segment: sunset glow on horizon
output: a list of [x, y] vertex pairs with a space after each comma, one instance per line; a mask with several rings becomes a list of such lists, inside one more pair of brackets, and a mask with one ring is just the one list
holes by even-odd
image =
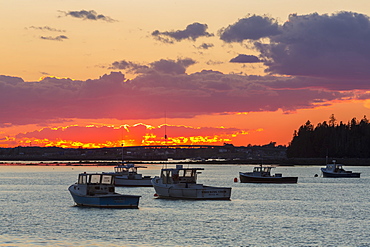
[[[16, 146], [31, 146], [52, 147], [75, 148], [95, 148], [129, 146], [182, 145], [222, 145], [225, 143], [231, 143], [234, 139], [236, 140], [244, 135], [248, 135], [248, 132], [235, 129], [221, 127], [219, 128], [194, 128], [187, 126], [181, 126], [161, 125], [157, 127], [141, 124], [136, 124], [132, 126], [122, 126], [118, 127], [110, 126], [72, 126], [56, 128], [44, 128], [31, 132], [18, 134], [13, 140]], [[171, 132], [171, 136], [165, 139], [165, 131]], [[6, 140], [9, 142], [12, 140]]]
[[146, 1], [129, 2], [114, 0], [109, 3], [82, 1], [36, 1], [30, 9], [28, 2], [21, 0], [22, 5], [11, 2], [1, 3], [4, 10], [0, 50], [3, 58], [0, 62], [0, 147], [31, 146], [77, 148], [94, 148], [128, 146], [169, 145], [222, 145], [226, 143], [237, 146], [262, 145], [275, 142], [279, 145], [288, 145], [295, 131], [308, 120], [315, 124], [326, 121], [333, 113], [339, 123], [370, 114], [370, 1], [360, 0], [355, 2], [337, 1], [335, 6], [328, 0], [317, 0], [298, 4], [292, 0], [281, 3], [270, 0], [262, 2], [232, 0], [228, 2], [189, 1], [185, 4]]

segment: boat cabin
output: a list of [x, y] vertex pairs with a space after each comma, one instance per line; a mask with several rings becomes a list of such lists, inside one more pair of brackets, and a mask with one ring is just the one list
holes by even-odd
[[191, 183], [195, 184], [197, 180], [197, 174], [198, 174], [197, 170], [204, 170], [204, 168], [183, 168], [183, 165], [176, 165], [176, 168], [164, 169], [161, 170], [161, 177], [163, 184], [171, 184], [184, 183], [191, 184]]
[[253, 174], [255, 174], [259, 176], [270, 176], [271, 174], [271, 169], [274, 167], [270, 167], [258, 166], [259, 167], [254, 167], [253, 172]]
[[103, 194], [114, 193], [115, 190], [114, 185], [114, 176], [110, 174], [95, 174], [81, 173], [83, 174], [79, 174], [78, 183], [77, 181], [78, 189], [79, 190], [87, 195]]
[[136, 166], [133, 164], [127, 164], [123, 165], [119, 165], [115, 167], [114, 168], [115, 172], [118, 173], [128, 173], [126, 174], [133, 173], [137, 173], [137, 169], [140, 168], [148, 168], [145, 166]]
[[125, 177], [123, 178], [134, 179], [142, 179], [142, 174], [138, 174], [137, 171], [138, 168], [148, 168], [144, 166], [136, 166], [133, 164], [127, 164], [125, 165], [119, 165], [115, 167], [114, 168], [115, 173], [120, 175], [121, 176]]
[[114, 179], [113, 175], [107, 174], [95, 174], [81, 173], [83, 174], [79, 174], [78, 184], [99, 184], [108, 185], [113, 184]]
[[333, 163], [335, 164], [327, 164], [326, 166], [326, 170], [329, 171], [334, 172], [338, 172], [345, 171], [342, 166], [343, 165], [339, 164]]
[[264, 167], [260, 166], [258, 167], [254, 167], [254, 168], [253, 172], [260, 173], [270, 173], [272, 168], [274, 167]]

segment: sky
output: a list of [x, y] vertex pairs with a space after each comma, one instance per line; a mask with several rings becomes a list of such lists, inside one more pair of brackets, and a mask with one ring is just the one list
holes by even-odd
[[333, 113], [337, 121], [346, 123], [353, 118], [360, 120], [370, 113], [370, 2], [366, 0], [348, 1], [310, 0], [273, 0], [255, 1], [247, 0], [212, 1], [140, 0], [136, 1], [116, 0], [40, 0], [32, 1], [24, 0], [8, 1], [0, 0], [0, 33], [0, 147], [35, 146], [50, 146], [84, 148], [149, 145], [222, 145], [226, 143], [237, 146], [262, 145], [274, 142], [278, 145], [288, 145], [297, 129], [309, 120], [314, 125], [327, 121]]

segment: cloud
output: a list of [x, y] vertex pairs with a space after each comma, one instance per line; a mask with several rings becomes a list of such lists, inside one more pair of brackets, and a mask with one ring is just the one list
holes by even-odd
[[233, 63], [254, 63], [261, 62], [258, 57], [257, 57], [253, 55], [250, 55], [240, 54], [236, 57], [231, 59], [230, 62]]
[[0, 82], [4, 82], [14, 85], [20, 84], [24, 83], [24, 80], [23, 79], [19, 77], [15, 77], [3, 75], [0, 75]]
[[330, 15], [328, 14], [320, 15], [316, 13], [307, 15], [290, 15], [288, 21], [280, 28], [280, 32], [274, 35], [270, 35], [271, 43], [255, 42], [255, 47], [259, 50], [267, 68], [267, 73], [312, 77], [338, 79], [338, 83], [343, 83], [347, 84], [352, 83], [356, 85], [363, 82], [355, 82], [352, 80], [367, 80], [370, 75], [370, 21], [369, 16], [357, 13], [349, 12], [340, 12]]
[[188, 25], [185, 30], [169, 31], [161, 32], [158, 30], [153, 31], [152, 34], [153, 37], [158, 40], [165, 43], [172, 43], [175, 41], [180, 41], [185, 40], [185, 39], [194, 41], [200, 37], [210, 37], [214, 35], [206, 31], [208, 27], [206, 24], [203, 24], [195, 22], [196, 23], [190, 24]]
[[204, 49], [204, 50], [214, 47], [214, 45], [210, 43], [203, 43], [199, 46], [195, 48], [200, 49]]
[[123, 60], [119, 61], [116, 61], [111, 64], [108, 68], [109, 69], [116, 69], [128, 71], [134, 73], [139, 73], [144, 72], [150, 69], [149, 66], [145, 65], [141, 65], [137, 63], [129, 61]]
[[[356, 84], [351, 85], [351, 90], [361, 86], [364, 91], [333, 91], [339, 84], [330, 84], [334, 81], [316, 79], [312, 81], [307, 78], [295, 78], [271, 76], [252, 76], [229, 74], [209, 70], [188, 74], [177, 68], [171, 69], [163, 65], [167, 63], [160, 60], [151, 65], [155, 69], [148, 73], [139, 74], [135, 79], [127, 80], [121, 72], [112, 72], [97, 79], [83, 81], [46, 77], [40, 81], [30, 82], [24, 82], [21, 78], [0, 76], [0, 105], [7, 106], [0, 108], [0, 123], [17, 124], [36, 124], [77, 118], [86, 119], [96, 119], [111, 118], [121, 120], [162, 118], [165, 110], [171, 118], [187, 118], [207, 114], [222, 114], [230, 112], [247, 112], [274, 111], [281, 109], [286, 112], [326, 105], [335, 100], [349, 100], [361, 97], [369, 97], [362, 92], [370, 89], [369, 80]], [[193, 61], [183, 60], [178, 60], [177, 65], [188, 66]]]
[[28, 28], [32, 29], [45, 31], [58, 32], [66, 32], [66, 30], [58, 29], [46, 26], [41, 27], [31, 26]]
[[116, 69], [125, 70], [134, 73], [146, 73], [155, 72], [171, 74], [184, 74], [187, 67], [196, 63], [193, 59], [187, 58], [182, 58], [184, 59], [170, 60], [166, 59], [162, 59], [158, 61], [153, 62], [147, 65], [142, 65], [129, 61], [124, 60], [118, 61], [113, 62], [109, 69]]
[[219, 65], [224, 63], [225, 62], [221, 61], [210, 60], [205, 63], [208, 65]]
[[172, 60], [168, 60], [162, 59], [158, 61], [151, 63], [151, 67], [156, 71], [168, 74], [184, 74], [186, 70], [187, 67], [196, 63], [195, 61], [189, 58], [185, 58], [187, 59], [179, 59], [176, 61]]
[[55, 37], [47, 36], [40, 36], [41, 39], [47, 40], [58, 41], [62, 41], [66, 39], [68, 39], [68, 37], [64, 35], [60, 35]]
[[275, 35], [280, 34], [279, 25], [275, 19], [264, 16], [260, 16], [252, 15], [252, 16], [240, 19], [235, 23], [219, 30], [220, 39], [227, 43], [236, 42], [242, 42], [245, 40], [257, 40], [266, 37], [270, 37]]
[[100, 20], [108, 22], [113, 22], [117, 21], [107, 16], [101, 14], [97, 14], [97, 12], [93, 10], [88, 11], [84, 10], [80, 10], [82, 11], [59, 11], [65, 14], [67, 16], [72, 16], [72, 17], [81, 19], [86, 20], [92, 20], [97, 21], [95, 20]]

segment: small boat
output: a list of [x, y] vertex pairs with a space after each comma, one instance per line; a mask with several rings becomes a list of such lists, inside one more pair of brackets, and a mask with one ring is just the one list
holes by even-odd
[[160, 177], [157, 176], [152, 179], [152, 183], [155, 190], [157, 198], [178, 199], [184, 199], [219, 200], [230, 200], [231, 192], [231, 187], [222, 187], [206, 186], [202, 184], [197, 184], [197, 178], [198, 170], [205, 170], [202, 168], [183, 168], [183, 165], [176, 165], [176, 168], [168, 169], [161, 169]]
[[76, 184], [71, 185], [68, 189], [72, 196], [77, 206], [97, 207], [102, 208], [138, 208], [140, 196], [132, 195], [126, 195], [120, 194], [115, 192], [114, 180], [114, 176], [112, 174], [96, 173], [80, 173]]
[[349, 171], [346, 171], [341, 164], [336, 164], [336, 162], [334, 159], [332, 164], [327, 164], [325, 168], [321, 168], [321, 169], [323, 176], [324, 177], [343, 178], [360, 178], [360, 175], [361, 173]]
[[128, 164], [122, 163], [124, 164], [119, 164], [118, 166], [114, 167], [115, 185], [115, 186], [136, 187], [152, 187], [151, 179], [153, 179], [149, 176], [144, 176], [136, 171], [139, 168], [148, 168], [144, 166], [135, 166], [137, 165], [130, 163], [126, 163]]
[[253, 172], [239, 172], [240, 180], [241, 183], [297, 183], [298, 179], [298, 177], [283, 177], [281, 173], [277, 173], [273, 175], [271, 175], [271, 169], [275, 167], [270, 167], [264, 166], [260, 165], [262, 166], [254, 167]]

